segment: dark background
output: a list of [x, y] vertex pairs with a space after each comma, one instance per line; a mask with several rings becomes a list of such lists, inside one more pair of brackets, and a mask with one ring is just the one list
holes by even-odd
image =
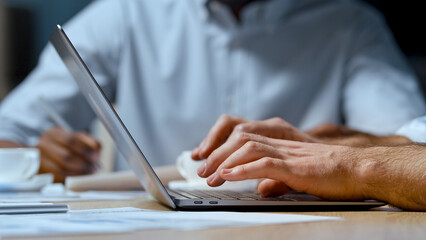
[[9, 62], [8, 69], [8, 75], [9, 86], [13, 88], [23, 80], [35, 66], [42, 50], [47, 43], [53, 27], [57, 24], [63, 24], [93, 0], [0, 0], [0, 3], [7, 8], [7, 23], [8, 33], [3, 33], [8, 39], [8, 49], [7, 58]]
[[[13, 87], [20, 83], [35, 66], [40, 52], [47, 42], [52, 29], [57, 24], [63, 24], [77, 12], [93, 0], [0, 0], [0, 3], [8, 7], [9, 31], [6, 35], [9, 39], [10, 44], [9, 48], [9, 52], [14, 54], [9, 54], [8, 58], [10, 62], [9, 69], [9, 85]], [[397, 42], [407, 57], [413, 68], [419, 77], [425, 94], [426, 92], [426, 36], [425, 32], [426, 14], [425, 8], [422, 5], [423, 1], [371, 0], [364, 0], [379, 9], [384, 15], [394, 35]]]
[[426, 13], [425, 2], [421, 0], [414, 1], [412, 0], [405, 1], [389, 0], [364, 0], [374, 6], [383, 13], [389, 26], [392, 31], [397, 42], [404, 53], [406, 54], [409, 61], [420, 79], [424, 95], [426, 97], [426, 18]]

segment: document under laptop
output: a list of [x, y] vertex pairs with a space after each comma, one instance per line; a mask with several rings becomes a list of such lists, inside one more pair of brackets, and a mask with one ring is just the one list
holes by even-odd
[[109, 132], [117, 146], [118, 151], [122, 154], [129, 164], [142, 185], [154, 198], [163, 204], [173, 209], [190, 210], [248, 209], [257, 210], [264, 207], [276, 209], [284, 208], [287, 210], [302, 210], [322, 208], [335, 209], [365, 209], [380, 206], [385, 204], [384, 202], [372, 201], [327, 201], [314, 196], [302, 193], [292, 193], [284, 195], [278, 198], [264, 198], [254, 192], [216, 191], [218, 190], [200, 191], [173, 191], [165, 188], [128, 130], [84, 62], [62, 28], [59, 24], [52, 35], [50, 40], [73, 77], [90, 106]]

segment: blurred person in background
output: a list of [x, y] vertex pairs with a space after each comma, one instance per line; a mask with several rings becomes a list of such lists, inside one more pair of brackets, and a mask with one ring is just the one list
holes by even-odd
[[[382, 17], [370, 7], [357, 1], [347, 0], [191, 0], [184, 1], [164, 0], [104, 0], [96, 1], [71, 20], [64, 28], [109, 99], [115, 102], [119, 113], [138, 144], [154, 166], [173, 164], [177, 155], [184, 149], [190, 149], [197, 145], [217, 118], [223, 114], [237, 115], [246, 119], [257, 120], [279, 117], [301, 130], [306, 131], [326, 122], [344, 125], [348, 128], [372, 134], [385, 135], [394, 134], [400, 126], [425, 112], [425, 105], [415, 77], [394, 41]], [[2, 102], [0, 108], [0, 147], [36, 146], [41, 149], [42, 157], [40, 172], [54, 172], [56, 181], [63, 181], [66, 176], [93, 173], [99, 157], [100, 144], [86, 132], [95, 116], [50, 43], [42, 53], [38, 65], [25, 81]], [[37, 101], [40, 96], [52, 104], [77, 132], [68, 132], [54, 125]], [[116, 170], [128, 168], [123, 161], [117, 161]], [[408, 142], [407, 138], [397, 137], [395, 141]], [[300, 140], [295, 137], [289, 140]]]

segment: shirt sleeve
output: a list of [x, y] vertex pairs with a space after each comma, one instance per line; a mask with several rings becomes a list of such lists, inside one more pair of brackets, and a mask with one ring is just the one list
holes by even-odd
[[422, 94], [415, 76], [400, 51], [384, 21], [378, 13], [364, 6], [359, 9], [358, 13], [354, 17], [350, 35], [351, 40], [349, 45], [345, 70], [346, 81], [343, 96], [343, 111], [346, 124], [350, 127], [359, 130], [380, 135], [392, 134], [405, 123], [424, 114], [426, 110]]
[[[0, 139], [13, 141], [28, 145], [35, 145], [41, 133], [49, 129], [54, 125], [38, 103], [38, 99], [42, 97], [67, 121], [74, 130], [86, 130], [93, 119], [94, 114], [79, 91], [78, 87], [51, 44], [48, 44], [42, 53], [37, 66], [25, 80], [7, 96], [0, 106]], [[96, 1], [85, 9], [63, 27], [66, 32], [90, 70], [101, 86], [104, 92], [110, 99], [114, 99], [117, 75], [117, 71], [119, 67], [120, 50], [126, 26], [124, 18], [125, 14], [124, 1], [106, 0], [102, 1]]]
[[395, 134], [404, 136], [408, 138], [414, 142], [422, 143], [426, 143], [426, 116], [424, 116], [415, 119], [411, 121], [404, 125], [395, 132], [397, 133]]

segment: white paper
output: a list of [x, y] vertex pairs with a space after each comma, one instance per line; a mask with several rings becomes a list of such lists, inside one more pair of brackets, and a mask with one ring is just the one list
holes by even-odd
[[127, 232], [145, 229], [168, 229], [191, 230], [216, 227], [249, 226], [271, 224], [297, 223], [304, 222], [338, 220], [342, 218], [303, 215], [262, 213], [219, 212], [193, 212], [163, 211], [145, 210], [134, 208], [113, 208], [111, 209], [83, 210], [72, 210], [65, 214], [41, 214], [0, 216], [0, 236], [8, 236], [49, 235], [109, 233]]
[[56, 193], [48, 192], [50, 193], [30, 192], [0, 192], [0, 203], [16, 203], [23, 202], [21, 203], [32, 202], [69, 202], [73, 201], [96, 200], [124, 200], [129, 199], [140, 198], [149, 196], [149, 194], [145, 192], [140, 191], [128, 192], [130, 191], [122, 192], [115, 192], [95, 191], [91, 191], [80, 193], [69, 191], [65, 191], [61, 193]]

